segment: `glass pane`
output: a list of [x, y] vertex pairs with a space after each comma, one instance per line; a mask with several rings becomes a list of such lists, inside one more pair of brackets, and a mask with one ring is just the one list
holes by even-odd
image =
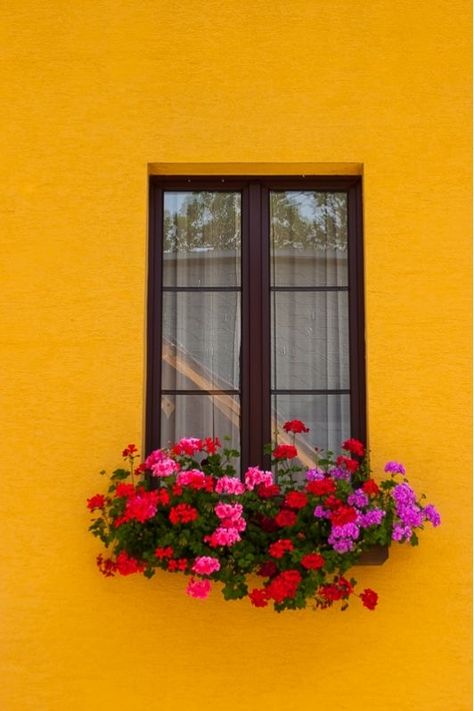
[[174, 390], [185, 389], [207, 390], [212, 389], [239, 390], [239, 370], [241, 327], [240, 322], [240, 292], [200, 292], [163, 292], [162, 388]]
[[314, 447], [339, 452], [341, 443], [350, 436], [350, 395], [305, 395], [295, 394], [287, 395], [273, 394], [272, 399], [272, 440], [281, 443], [291, 444], [293, 435], [285, 433], [282, 428], [284, 422], [294, 419], [301, 419], [310, 430], [307, 434], [296, 435], [296, 445], [300, 455], [299, 459], [302, 465], [308, 468], [314, 467], [315, 459]]
[[271, 253], [272, 286], [346, 286], [348, 282], [347, 261], [347, 198], [345, 193], [336, 193], [309, 191], [280, 191], [270, 193]]
[[272, 292], [272, 389], [349, 389], [348, 292], [335, 292]]
[[[224, 446], [240, 450], [240, 438], [239, 434], [240, 420], [240, 396], [222, 395], [173, 395], [163, 394], [161, 401], [161, 444], [165, 446], [187, 436], [202, 438], [209, 436], [218, 436]], [[226, 435], [232, 438], [230, 442], [222, 440]], [[239, 467], [239, 463], [233, 459], [234, 466]]]
[[240, 286], [241, 259], [241, 195], [237, 192], [174, 192], [166, 191], [164, 195], [164, 239], [163, 262], [163, 286]]

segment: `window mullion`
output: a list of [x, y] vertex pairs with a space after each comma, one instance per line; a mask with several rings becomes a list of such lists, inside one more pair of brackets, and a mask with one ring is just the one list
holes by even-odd
[[264, 469], [270, 469], [270, 455], [263, 456], [263, 446], [271, 441], [271, 314], [270, 267], [270, 192], [268, 187], [261, 185], [260, 206], [260, 227], [261, 261], [260, 267], [261, 281], [261, 307], [262, 319], [260, 335], [261, 339], [261, 377], [262, 423], [260, 447], [260, 453]]
[[349, 288], [349, 349], [351, 404], [351, 435], [359, 439], [363, 442], [367, 442], [366, 417], [365, 345], [364, 302], [364, 267], [362, 237], [361, 184], [357, 183], [348, 190], [347, 215], [348, 219]]
[[265, 382], [269, 375], [269, 369], [265, 366], [264, 345], [267, 329], [265, 324], [264, 303], [265, 279], [263, 263], [264, 259], [264, 239], [262, 233], [262, 188], [259, 182], [250, 182], [248, 188], [248, 225], [247, 246], [248, 254], [246, 282], [244, 290], [246, 294], [246, 319], [243, 355], [244, 366], [243, 373], [247, 372], [246, 381], [243, 385], [243, 396], [245, 400], [243, 426], [246, 431], [244, 439], [247, 447], [243, 461], [244, 467], [251, 465], [263, 465], [263, 445], [265, 433], [267, 414], [264, 407]]
[[160, 446], [160, 440], [161, 398], [160, 394], [161, 382], [162, 328], [162, 295], [163, 207], [163, 189], [150, 181], [149, 199], [150, 205], [149, 236], [149, 265], [148, 280], [147, 363], [147, 388], [146, 407], [147, 411], [145, 441], [145, 451], [149, 453]]

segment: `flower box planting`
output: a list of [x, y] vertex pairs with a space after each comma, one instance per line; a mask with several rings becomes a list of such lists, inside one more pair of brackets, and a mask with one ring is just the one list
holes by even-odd
[[[110, 554], [97, 556], [98, 569], [106, 576], [142, 574], [151, 579], [158, 569], [186, 575], [186, 593], [195, 598], [207, 598], [214, 584], [219, 581], [225, 600], [247, 598], [256, 608], [272, 605], [277, 612], [309, 606], [322, 609], [338, 604], [344, 610], [356, 596], [367, 609], [375, 610], [378, 594], [368, 587], [358, 592], [355, 579], [347, 573], [358, 562], [371, 562], [371, 552], [395, 543], [417, 545], [419, 532], [428, 521], [434, 527], [440, 524], [439, 513], [410, 487], [402, 464], [392, 461], [385, 465], [385, 478], [377, 482], [371, 475], [364, 445], [356, 439], [345, 440], [339, 456], [316, 450], [314, 467], [306, 470], [297, 463], [296, 434], [304, 435], [308, 430], [300, 420], [285, 422], [284, 429], [293, 436], [293, 444], [280, 444], [271, 450], [272, 472], [250, 467], [240, 481], [231, 462], [239, 453], [222, 446], [218, 438], [184, 438], [170, 447], [156, 450], [140, 463], [136, 445], [129, 444], [122, 453], [126, 465], [112, 473], [106, 493], [99, 493], [88, 499], [87, 506], [93, 517], [89, 530], [103, 542]], [[256, 577], [261, 581], [258, 585], [248, 583]]]

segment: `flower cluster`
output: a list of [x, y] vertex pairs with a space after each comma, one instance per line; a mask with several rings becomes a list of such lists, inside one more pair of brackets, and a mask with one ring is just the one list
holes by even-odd
[[[324, 458], [317, 448], [314, 465], [306, 469], [299, 464], [295, 437], [309, 432], [303, 421], [294, 419], [283, 424], [282, 430], [293, 437], [293, 444], [282, 441], [272, 448], [271, 468], [250, 467], [239, 480], [230, 462], [235, 451], [223, 449], [218, 438], [183, 438], [168, 448], [153, 451], [137, 467], [138, 449], [131, 443], [121, 453], [128, 467], [113, 472], [107, 494], [98, 493], [87, 500], [87, 507], [93, 516], [90, 531], [112, 550], [110, 557], [97, 556], [97, 565], [103, 576], [142, 574], [151, 578], [159, 569], [189, 576], [186, 592], [193, 598], [207, 598], [215, 582], [220, 582], [225, 599], [247, 598], [256, 608], [273, 604], [275, 610], [304, 608], [309, 602], [315, 608], [324, 609], [338, 603], [344, 610], [351, 598], [357, 597], [367, 609], [374, 610], [378, 602], [378, 593], [368, 588], [357, 594], [355, 580], [345, 576], [361, 554], [375, 546], [407, 542], [414, 545], [418, 542], [417, 533], [427, 522], [434, 526], [440, 525], [440, 515], [432, 504], [423, 504], [407, 481], [405, 467], [394, 460], [384, 465], [387, 478], [377, 483], [371, 476], [364, 444], [353, 438], [342, 443], [342, 453], [334, 458], [329, 452]], [[248, 579], [255, 574], [262, 578], [261, 586], [248, 589]]]

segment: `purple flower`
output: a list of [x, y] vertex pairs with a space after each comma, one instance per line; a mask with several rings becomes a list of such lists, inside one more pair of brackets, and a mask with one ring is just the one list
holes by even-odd
[[395, 525], [392, 534], [392, 539], [396, 541], [401, 541], [410, 539], [412, 535], [412, 531], [409, 526], [405, 526]]
[[339, 526], [333, 526], [329, 537], [328, 538], [328, 542], [336, 552], [343, 553], [353, 550], [354, 546], [354, 540], [358, 538], [360, 531], [357, 525], [353, 523], [349, 523]]
[[398, 510], [397, 513], [402, 523], [406, 526], [414, 527], [414, 528], [422, 526], [424, 519], [423, 513], [421, 509], [417, 506], [406, 506], [408, 507], [403, 507]]
[[338, 467], [333, 467], [328, 471], [329, 475], [335, 479], [337, 479], [350, 480], [351, 476], [351, 472], [349, 470]]
[[342, 554], [353, 550], [354, 544], [351, 539], [337, 539], [332, 545], [333, 549], [337, 552]]
[[331, 514], [331, 512], [327, 510], [324, 509], [323, 506], [319, 505], [315, 507], [314, 512], [314, 516], [317, 518], [330, 518]]
[[384, 517], [386, 512], [381, 509], [374, 509], [360, 515], [358, 522], [361, 528], [367, 528], [374, 525], [379, 525]]
[[406, 471], [404, 466], [402, 464], [395, 461], [388, 461], [384, 467], [384, 471], [388, 473], [395, 474], [400, 474], [405, 475]]
[[307, 481], [314, 481], [321, 480], [325, 478], [325, 474], [323, 470], [318, 467], [316, 467], [316, 468], [308, 470], [306, 473], [306, 477]]
[[439, 513], [435, 507], [431, 503], [424, 508], [423, 512], [425, 519], [431, 522], [434, 527], [439, 526], [441, 522], [441, 518]]
[[368, 498], [366, 494], [360, 489], [359, 489], [349, 496], [347, 500], [349, 505], [359, 507], [357, 508], [362, 508], [368, 505]]
[[392, 491], [392, 496], [395, 501], [395, 512], [401, 523], [406, 527], [420, 527], [424, 520], [422, 509], [416, 503], [416, 494], [408, 484], [404, 483], [394, 487]]
[[392, 490], [392, 498], [396, 501], [397, 505], [408, 505], [414, 503], [416, 499], [416, 495], [409, 485], [405, 483], [395, 486]]
[[328, 540], [331, 542], [331, 539], [342, 538], [348, 538], [357, 539], [360, 532], [358, 526], [354, 523], [350, 522], [339, 526], [333, 526], [330, 536]]

